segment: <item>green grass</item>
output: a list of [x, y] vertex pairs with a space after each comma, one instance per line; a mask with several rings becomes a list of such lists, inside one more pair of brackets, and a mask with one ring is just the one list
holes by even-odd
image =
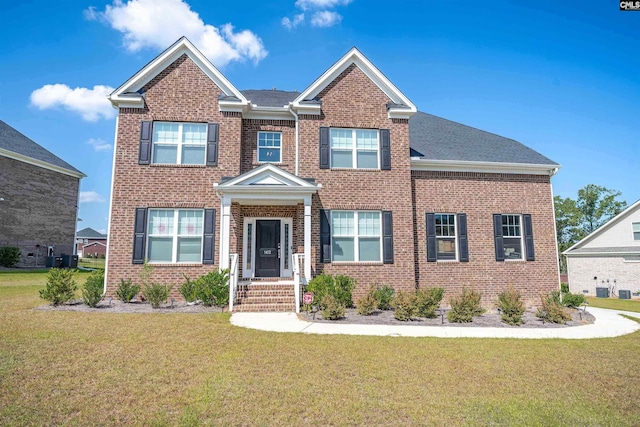
[[79, 258], [78, 262], [78, 266], [87, 267], [85, 268], [104, 269], [105, 267], [105, 259], [95, 258]]
[[127, 314], [48, 311], [32, 309], [43, 303], [36, 294], [45, 279], [5, 285], [6, 275], [0, 277], [0, 425], [224, 425], [457, 425], [632, 426], [640, 424], [640, 348], [640, 332], [612, 339], [562, 340], [455, 339], [339, 336], [270, 333], [232, 327], [227, 314]]
[[635, 312], [640, 312], [640, 300], [624, 300], [613, 298], [602, 298], [588, 297], [587, 300], [590, 307], [604, 308]]

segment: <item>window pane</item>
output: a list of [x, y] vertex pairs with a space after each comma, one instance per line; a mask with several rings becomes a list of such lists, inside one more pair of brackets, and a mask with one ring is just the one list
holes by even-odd
[[178, 235], [184, 235], [195, 236], [193, 235], [201, 236], [203, 232], [203, 211], [197, 210], [180, 210], [179, 213], [179, 222]]
[[284, 269], [287, 270], [289, 269], [289, 224], [284, 224]]
[[353, 134], [352, 130], [338, 129], [330, 129], [331, 148], [353, 149]]
[[360, 149], [364, 148], [365, 149], [370, 149], [377, 150], [378, 148], [377, 131], [371, 130], [356, 130], [356, 147]]
[[359, 238], [359, 261], [380, 261], [380, 238]]
[[206, 125], [202, 124], [183, 124], [183, 142], [190, 144], [200, 144], [204, 145], [206, 142]]
[[247, 252], [246, 269], [251, 269], [252, 253], [252, 234], [253, 224], [249, 223], [248, 225], [247, 223]]
[[197, 164], [201, 165], [205, 163], [205, 146], [188, 146], [184, 145], [182, 152], [182, 164]]
[[332, 245], [332, 253], [333, 261], [354, 261], [354, 238], [334, 237]]
[[280, 162], [280, 148], [270, 147], [266, 148], [258, 148], [258, 162]]
[[179, 142], [179, 123], [171, 123], [155, 122], [154, 127], [153, 142], [175, 143]]
[[508, 238], [503, 238], [504, 253], [505, 259], [523, 259], [522, 253], [521, 242], [521, 238]]
[[202, 253], [201, 238], [200, 237], [196, 238], [178, 238], [178, 247], [177, 262], [201, 262], [201, 251]]
[[358, 232], [359, 236], [380, 236], [380, 212], [358, 212]]
[[331, 167], [336, 168], [353, 168], [353, 161], [352, 159], [353, 151], [333, 150], [331, 152]]
[[153, 163], [168, 164], [177, 164], [177, 145], [162, 145], [154, 144], [153, 155]]
[[152, 235], [173, 235], [174, 211], [172, 210], [150, 210], [150, 214], [149, 227], [148, 233]]
[[357, 168], [365, 168], [378, 169], [378, 151], [362, 151], [358, 150], [357, 153]]
[[354, 217], [354, 212], [346, 212], [334, 211], [332, 214], [332, 232], [334, 236], [355, 236]]
[[632, 223], [633, 231], [634, 240], [640, 240], [640, 223]]
[[149, 261], [156, 262], [172, 262], [172, 245], [173, 239], [169, 237], [170, 238], [149, 237], [148, 242], [148, 257]]
[[454, 261], [456, 257], [455, 248], [455, 239], [449, 238], [437, 238], [437, 259], [442, 260], [454, 259]]

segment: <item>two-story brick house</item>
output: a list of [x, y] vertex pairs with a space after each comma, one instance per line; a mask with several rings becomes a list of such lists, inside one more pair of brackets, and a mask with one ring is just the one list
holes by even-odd
[[558, 288], [551, 179], [558, 165], [520, 143], [417, 111], [416, 106], [354, 47], [301, 93], [270, 90], [237, 90], [188, 40], [183, 37], [112, 93], [109, 100], [119, 109], [116, 131], [107, 270], [107, 293], [112, 294], [120, 279], [137, 279], [145, 258], [154, 265], [153, 281], [174, 285], [217, 268], [231, 268], [240, 279], [235, 309], [266, 310], [294, 310], [294, 283], [324, 273], [352, 275], [359, 283], [354, 296], [362, 296], [372, 283], [387, 284], [402, 290], [442, 285], [450, 296], [471, 285], [485, 293], [485, 304], [492, 304], [499, 292], [509, 285], [517, 286], [530, 304], [536, 302], [541, 294]]

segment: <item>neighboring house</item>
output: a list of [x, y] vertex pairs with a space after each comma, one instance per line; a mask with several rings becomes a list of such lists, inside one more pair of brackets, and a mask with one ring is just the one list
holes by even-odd
[[99, 232], [91, 228], [86, 228], [76, 232], [76, 252], [79, 257], [102, 257], [106, 255], [107, 239], [107, 235]]
[[21, 256], [17, 267], [45, 267], [47, 255], [74, 254], [74, 235], [76, 227], [80, 181], [85, 175], [81, 172], [4, 122], [0, 121], [0, 246], [14, 246], [20, 248]]
[[596, 296], [596, 287], [612, 289], [614, 297], [618, 295], [620, 290], [627, 290], [633, 292], [640, 292], [640, 200], [639, 200], [567, 250], [562, 253], [566, 256], [570, 290], [574, 293], [586, 293], [592, 296]]
[[[484, 293], [484, 305], [491, 306], [501, 291], [513, 284], [530, 304], [538, 304], [540, 294], [559, 289], [551, 179], [560, 165], [515, 141], [417, 111], [417, 107], [355, 47], [300, 93], [271, 90], [238, 90], [184, 37], [144, 67], [109, 96], [119, 113], [116, 132], [107, 268], [107, 294], [112, 295], [121, 278], [138, 280], [145, 258], [154, 266], [152, 281], [176, 285], [218, 268], [229, 268], [239, 281], [234, 310], [294, 310], [298, 278], [303, 282], [321, 273], [344, 274], [357, 279], [354, 301], [375, 284], [388, 284], [399, 290], [444, 286], [447, 298], [470, 286]], [[180, 298], [175, 285], [173, 295]]]

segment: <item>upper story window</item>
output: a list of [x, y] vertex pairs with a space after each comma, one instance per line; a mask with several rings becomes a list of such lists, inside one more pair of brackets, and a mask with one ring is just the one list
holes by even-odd
[[456, 260], [456, 229], [455, 214], [443, 214], [435, 213], [435, 232], [437, 248], [436, 256], [438, 260]]
[[258, 132], [258, 147], [257, 152], [258, 162], [280, 163], [282, 158], [282, 151], [281, 132]]
[[197, 165], [204, 165], [205, 161], [207, 141], [207, 125], [198, 123], [153, 122], [153, 137], [152, 141], [153, 147], [152, 162], [155, 164], [174, 164]]
[[520, 260], [524, 259], [523, 254], [523, 248], [521, 222], [521, 215], [502, 214], [502, 230], [504, 253], [504, 259], [515, 259]]
[[361, 129], [353, 129], [331, 128], [330, 133], [331, 163], [331, 168], [379, 169], [379, 133], [377, 130]]
[[164, 263], [202, 263], [203, 227], [203, 210], [185, 209], [149, 209], [147, 256], [149, 262]]
[[640, 241], [640, 222], [636, 223], [634, 223], [632, 224], [633, 230], [633, 234], [634, 240]]

